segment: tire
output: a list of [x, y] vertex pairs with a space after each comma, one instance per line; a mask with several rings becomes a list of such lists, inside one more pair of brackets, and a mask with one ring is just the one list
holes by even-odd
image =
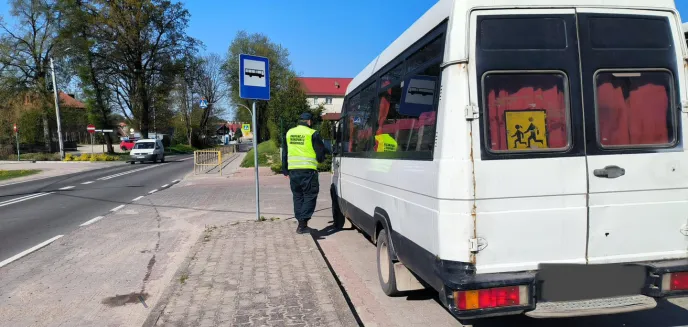
[[166, 162], [165, 161], [165, 156], [163, 155], [160, 161], [162, 163]]
[[391, 257], [389, 244], [390, 244], [387, 231], [383, 229], [380, 232], [377, 239], [377, 266], [379, 282], [384, 293], [389, 296], [396, 296], [401, 294], [396, 287], [396, 278]]
[[134, 165], [135, 163], [135, 161], [131, 161], [130, 164]]
[[333, 188], [331, 191], [332, 209], [333, 223], [334, 227], [338, 229], [342, 229], [345, 225], [346, 219], [344, 215], [341, 211], [339, 206], [337, 197], [335, 192]]

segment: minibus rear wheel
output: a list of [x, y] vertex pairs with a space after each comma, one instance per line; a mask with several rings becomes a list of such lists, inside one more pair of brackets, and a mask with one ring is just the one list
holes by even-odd
[[377, 238], [377, 263], [379, 282], [384, 293], [389, 296], [398, 296], [400, 293], [397, 289], [395, 272], [391, 254], [390, 244], [388, 234], [383, 228], [380, 232]]

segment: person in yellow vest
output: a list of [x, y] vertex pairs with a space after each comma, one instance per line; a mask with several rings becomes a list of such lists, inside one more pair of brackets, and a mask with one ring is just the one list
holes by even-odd
[[283, 143], [282, 162], [282, 168], [284, 176], [289, 176], [291, 189], [293, 196], [294, 215], [298, 222], [297, 233], [301, 234], [309, 233], [308, 223], [314, 212], [319, 191], [319, 182], [317, 165], [325, 160], [326, 150], [323, 142], [318, 132], [312, 129], [312, 114], [304, 113], [300, 116], [298, 126], [289, 130]]
[[376, 152], [396, 152], [398, 145], [396, 140], [391, 135], [387, 134], [380, 134], [375, 136], [376, 146]]

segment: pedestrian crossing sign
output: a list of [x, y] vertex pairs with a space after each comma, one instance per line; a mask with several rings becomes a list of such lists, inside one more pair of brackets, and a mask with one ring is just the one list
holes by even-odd
[[246, 138], [250, 133], [250, 124], [242, 124], [242, 133]]

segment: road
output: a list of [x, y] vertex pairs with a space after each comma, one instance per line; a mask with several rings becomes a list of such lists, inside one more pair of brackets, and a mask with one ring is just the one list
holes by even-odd
[[0, 265], [4, 261], [58, 236], [67, 234], [83, 225], [95, 223], [109, 212], [118, 210], [126, 204], [136, 201], [153, 192], [159, 192], [172, 185], [186, 174], [192, 171], [193, 163], [193, 156], [186, 155], [168, 156], [165, 163], [124, 165], [3, 186], [0, 186]]

